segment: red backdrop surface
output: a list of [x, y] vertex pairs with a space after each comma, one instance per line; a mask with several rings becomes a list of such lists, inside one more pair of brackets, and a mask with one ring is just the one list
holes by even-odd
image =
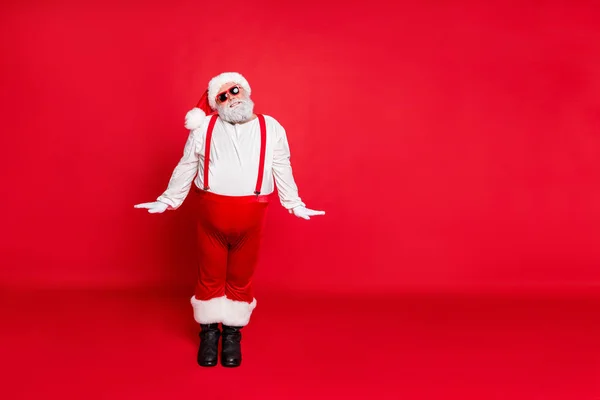
[[390, 2], [386, 0], [351, 2], [308, 1], [297, 3], [273, 1], [210, 3], [186, 1], [152, 2], [4, 2], [0, 13], [2, 150], [2, 224], [0, 281], [3, 286], [97, 287], [194, 285], [195, 271], [190, 204], [174, 212], [152, 216], [132, 205], [153, 200], [164, 190], [187, 137], [182, 118], [193, 107], [212, 76], [224, 71], [239, 71], [249, 79], [258, 111], [276, 117], [288, 131], [295, 177], [307, 206], [327, 211], [326, 216], [306, 221], [291, 216], [276, 202], [272, 203], [256, 285], [263, 289], [325, 291], [395, 291], [409, 288], [576, 287], [600, 282], [600, 28], [597, 8], [583, 2], [528, 2], [506, 8], [501, 2]]

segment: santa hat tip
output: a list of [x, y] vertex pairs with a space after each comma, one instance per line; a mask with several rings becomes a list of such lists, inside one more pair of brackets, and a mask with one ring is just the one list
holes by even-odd
[[203, 125], [206, 114], [204, 111], [197, 107], [196, 107], [189, 111], [188, 111], [185, 117], [185, 127], [191, 130], [200, 128]]

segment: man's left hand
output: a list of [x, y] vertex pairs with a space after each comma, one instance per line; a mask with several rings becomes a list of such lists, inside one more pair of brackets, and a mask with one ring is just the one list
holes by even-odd
[[291, 210], [291, 213], [300, 218], [302, 218], [309, 221], [311, 216], [323, 215], [326, 213], [323, 211], [318, 211], [309, 209], [303, 206], [297, 206]]

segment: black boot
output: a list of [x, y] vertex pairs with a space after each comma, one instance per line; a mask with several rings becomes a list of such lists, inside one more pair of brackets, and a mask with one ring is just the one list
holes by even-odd
[[212, 324], [201, 324], [200, 340], [200, 344], [197, 357], [198, 365], [207, 367], [216, 366], [218, 361], [218, 344], [221, 333], [218, 328], [217, 322]]
[[241, 327], [228, 326], [223, 324], [222, 345], [221, 364], [226, 367], [236, 367], [240, 365], [242, 360], [241, 347]]

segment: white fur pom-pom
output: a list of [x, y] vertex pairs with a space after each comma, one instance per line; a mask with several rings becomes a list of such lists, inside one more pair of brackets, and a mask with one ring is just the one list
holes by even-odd
[[190, 130], [200, 128], [203, 124], [204, 120], [206, 116], [205, 112], [199, 108], [195, 107], [186, 114], [185, 119], [185, 127]]

